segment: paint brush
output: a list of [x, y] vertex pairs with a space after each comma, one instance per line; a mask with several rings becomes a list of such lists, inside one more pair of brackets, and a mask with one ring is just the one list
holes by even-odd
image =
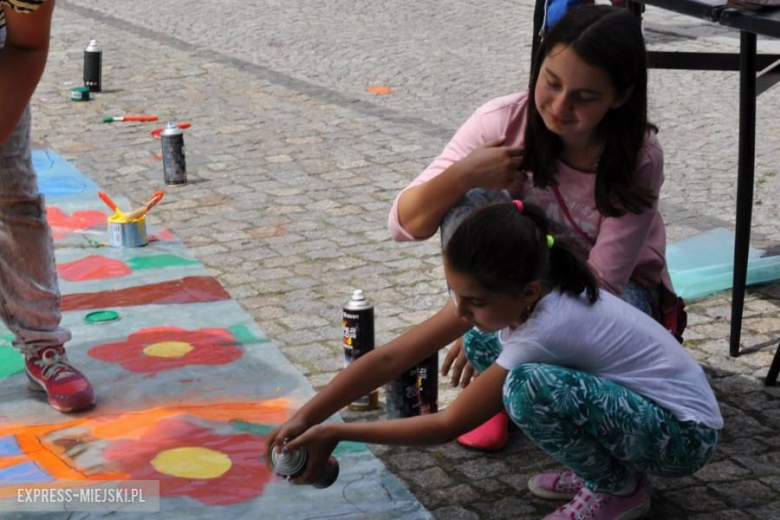
[[101, 122], [105, 123], [120, 122], [124, 121], [129, 122], [133, 121], [136, 122], [148, 122], [157, 121], [158, 117], [155, 115], [127, 115], [123, 116], [108, 116], [103, 118]]
[[163, 197], [164, 193], [162, 190], [157, 190], [144, 205], [124, 215], [127, 221], [131, 221], [139, 219], [147, 214]]
[[113, 210], [116, 214], [121, 215], [122, 213], [115, 202], [108, 196], [108, 194], [103, 191], [98, 191], [98, 196], [109, 208]]

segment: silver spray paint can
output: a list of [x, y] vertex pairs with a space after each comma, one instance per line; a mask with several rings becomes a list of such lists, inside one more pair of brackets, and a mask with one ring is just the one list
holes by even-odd
[[[302, 448], [286, 452], [277, 452], [274, 445], [271, 449], [271, 464], [277, 474], [288, 479], [298, 477], [305, 469], [308, 456], [306, 450]], [[339, 474], [339, 466], [338, 462], [334, 457], [330, 457], [326, 466], [325, 472], [312, 486], [316, 488], [326, 488], [332, 485], [336, 480]]]
[[161, 134], [162, 152], [165, 183], [169, 185], [181, 185], [187, 183], [186, 164], [184, 150], [184, 144], [183, 131], [173, 122], [169, 121]]
[[83, 72], [84, 84], [92, 92], [101, 92], [102, 86], [102, 52], [96, 40], [92, 39], [84, 50], [84, 57]]

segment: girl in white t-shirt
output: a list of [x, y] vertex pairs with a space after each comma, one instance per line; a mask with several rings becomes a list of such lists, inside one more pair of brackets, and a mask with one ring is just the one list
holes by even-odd
[[[444, 268], [453, 298], [439, 313], [395, 340], [358, 359], [267, 439], [268, 450], [304, 447], [309, 451], [309, 466], [296, 483], [316, 481], [334, 447], [342, 440], [408, 445], [437, 444], [452, 440], [503, 409], [528, 438], [568, 468], [559, 472], [536, 475], [529, 480], [529, 489], [539, 497], [572, 499], [546, 519], [631, 520], [648, 512], [651, 490], [646, 474], [677, 477], [694, 473], [706, 463], [716, 450], [723, 424], [715, 397], [701, 368], [660, 324], [634, 307], [598, 287], [596, 277], [566, 238], [549, 236], [547, 220], [539, 208], [515, 201], [490, 205], [469, 216], [457, 229], [444, 249]], [[320, 423], [343, 406], [388, 381], [473, 326], [485, 332], [498, 332], [500, 343], [470, 343], [466, 348], [470, 362], [482, 372], [447, 408], [438, 414], [371, 423]]]

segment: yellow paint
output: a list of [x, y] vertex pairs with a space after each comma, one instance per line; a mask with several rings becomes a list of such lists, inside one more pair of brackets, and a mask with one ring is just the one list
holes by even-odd
[[230, 458], [222, 452], [201, 447], [181, 447], [160, 452], [150, 463], [158, 472], [177, 477], [191, 479], [213, 479], [219, 477], [229, 470], [232, 465]]
[[189, 343], [178, 341], [165, 341], [152, 344], [143, 349], [143, 351], [147, 356], [165, 358], [179, 358], [194, 350], [194, 347]]

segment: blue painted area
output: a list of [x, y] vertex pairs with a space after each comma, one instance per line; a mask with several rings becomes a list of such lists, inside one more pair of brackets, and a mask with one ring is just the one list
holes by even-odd
[[39, 483], [52, 482], [54, 479], [37, 465], [33, 462], [26, 462], [8, 467], [0, 470], [0, 484], [5, 486], [9, 485], [18, 484]]
[[8, 436], [0, 437], [0, 456], [9, 456], [22, 455], [22, 452], [16, 440], [15, 436], [11, 435]]
[[73, 165], [66, 161], [51, 149], [34, 150], [32, 154], [34, 168], [38, 176], [39, 190], [48, 200], [68, 197], [91, 198], [92, 195], [97, 196], [99, 188], [94, 182], [86, 177]]

